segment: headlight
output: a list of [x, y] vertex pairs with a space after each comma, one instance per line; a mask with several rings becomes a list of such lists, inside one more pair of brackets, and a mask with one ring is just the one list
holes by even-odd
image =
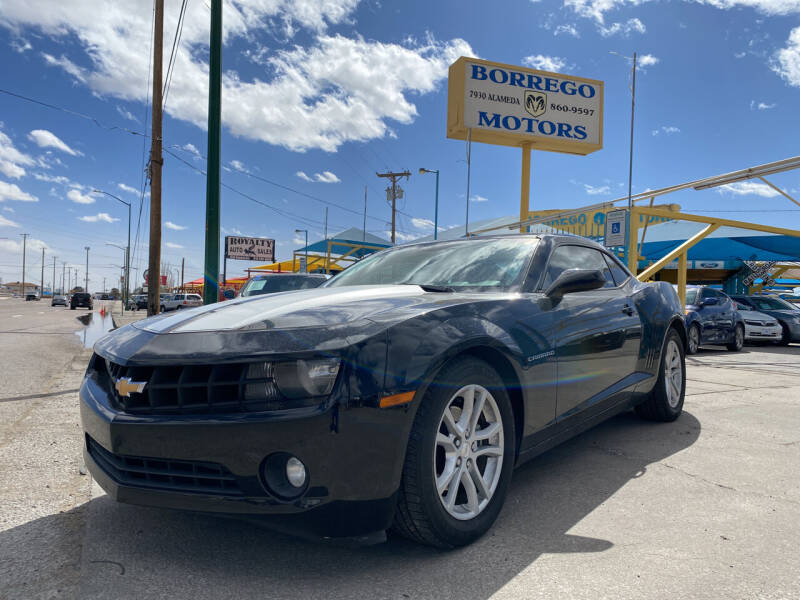
[[[321, 359], [253, 363], [248, 366], [245, 389], [245, 399], [248, 403], [266, 401], [266, 410], [275, 410], [318, 403], [320, 398], [331, 394], [340, 366], [340, 359]], [[290, 406], [286, 405], [285, 400], [307, 400], [307, 403], [292, 402]]]

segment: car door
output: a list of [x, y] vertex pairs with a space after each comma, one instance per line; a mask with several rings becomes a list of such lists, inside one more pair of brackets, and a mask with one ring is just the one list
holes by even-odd
[[719, 300], [717, 317], [718, 329], [720, 336], [720, 341], [729, 342], [733, 340], [735, 334], [736, 314], [734, 303], [726, 293], [714, 291]]
[[600, 250], [586, 246], [566, 244], [557, 247], [552, 254], [545, 274], [544, 289], [566, 268], [598, 269], [606, 275], [606, 285], [600, 289], [565, 294], [553, 308], [556, 327], [555, 344], [557, 371], [557, 415], [561, 420], [596, 405], [615, 394], [620, 383], [635, 371], [641, 336], [641, 322], [631, 298], [629, 284], [617, 285]]
[[701, 329], [701, 341], [705, 343], [712, 343], [718, 341], [719, 337], [718, 316], [718, 306], [715, 304], [706, 304], [705, 302], [712, 298], [718, 302], [717, 294], [710, 288], [705, 287], [700, 290], [697, 310], [698, 318]]

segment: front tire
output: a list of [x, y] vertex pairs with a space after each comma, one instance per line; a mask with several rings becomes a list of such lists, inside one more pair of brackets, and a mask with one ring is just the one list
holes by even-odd
[[685, 396], [686, 375], [684, 345], [676, 329], [672, 328], [667, 333], [662, 354], [658, 379], [647, 400], [635, 408], [637, 414], [644, 419], [657, 421], [668, 422], [674, 421], [681, 414]]
[[778, 343], [779, 345], [784, 346], [788, 346], [791, 341], [791, 332], [787, 324], [780, 322], [782, 329], [782, 336]]
[[700, 329], [698, 325], [694, 324], [689, 327], [687, 335], [687, 341], [686, 354], [693, 355], [697, 353], [699, 349], [701, 337]]
[[513, 412], [508, 394], [501, 378], [487, 363], [474, 358], [467, 357], [454, 360], [443, 367], [421, 400], [412, 428], [406, 454], [393, 528], [405, 537], [424, 544], [446, 549], [467, 545], [483, 535], [494, 523], [503, 505], [512, 474], [516, 448]]
[[735, 328], [734, 337], [734, 341], [726, 345], [727, 349], [730, 351], [736, 352], [741, 351], [744, 345], [744, 337], [745, 335], [744, 328], [741, 324], [737, 324]]

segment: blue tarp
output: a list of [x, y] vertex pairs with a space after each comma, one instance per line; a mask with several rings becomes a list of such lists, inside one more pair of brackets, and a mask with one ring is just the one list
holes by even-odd
[[[755, 260], [762, 261], [771, 260], [794, 261], [800, 260], [800, 237], [787, 236], [730, 227], [721, 227], [688, 250], [688, 260]], [[643, 258], [657, 261], [708, 225], [702, 223], [673, 221], [654, 225], [648, 227], [642, 251]]]
[[[329, 240], [326, 239], [315, 242], [308, 245], [308, 252], [326, 254], [328, 251], [328, 241], [332, 241], [331, 250], [332, 255], [338, 255], [345, 254], [352, 251], [353, 247], [345, 244], [359, 245], [366, 244], [383, 248], [387, 248], [391, 246], [389, 242], [379, 237], [355, 228], [350, 228], [335, 235]], [[377, 251], [374, 249], [362, 248], [352, 252], [350, 256], [360, 258]], [[300, 253], [305, 251], [305, 246], [294, 250]]]

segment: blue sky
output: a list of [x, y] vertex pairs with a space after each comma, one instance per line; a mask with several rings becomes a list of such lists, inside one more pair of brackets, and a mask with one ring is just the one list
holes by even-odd
[[[322, 237], [325, 206], [329, 206], [329, 234], [361, 223], [365, 185], [368, 199], [367, 230], [388, 238], [390, 212], [376, 171], [410, 169], [397, 227], [402, 241], [432, 232], [434, 176], [416, 174], [419, 167], [440, 170], [440, 226], [464, 224], [466, 180], [465, 143], [445, 138], [447, 66], [462, 54], [604, 80], [605, 84], [604, 149], [585, 157], [533, 152], [533, 207], [570, 208], [619, 197], [627, 190], [631, 65], [616, 53], [646, 57], [638, 76], [633, 190], [642, 191], [797, 155], [800, 126], [800, 0], [714, 0], [703, 2], [592, 0], [489, 2], [377, 2], [373, 0], [277, 0], [225, 3], [222, 158], [222, 224], [226, 233], [276, 238], [278, 259], [286, 259], [302, 241], [293, 230], [308, 227], [311, 240]], [[125, 244], [127, 208], [113, 199], [90, 193], [96, 187], [134, 203], [133, 236], [136, 232], [143, 184], [143, 136], [150, 126], [147, 112], [152, 2], [92, 3], [82, 1], [4, 0], [0, 6], [0, 57], [4, 90], [92, 117], [95, 121], [0, 93], [0, 239], [0, 276], [5, 281], [20, 279], [21, 233], [30, 233], [28, 278], [39, 280], [42, 245], [46, 246], [46, 264], [66, 262], [83, 270], [85, 245], [90, 245], [90, 288], [94, 290], [118, 276], [123, 253], [105, 243]], [[187, 280], [202, 275], [205, 194], [206, 114], [208, 7], [204, 0], [189, 0], [167, 101], [164, 131], [165, 159], [163, 178], [163, 259], [176, 269], [185, 257]], [[514, 214], [518, 209], [520, 165], [519, 149], [473, 144], [470, 220]], [[729, 218], [800, 228], [800, 208], [765, 186], [750, 182], [721, 190], [685, 193], [670, 199], [690, 211], [724, 211]], [[148, 210], [145, 197], [133, 267], [146, 266]], [[167, 0], [164, 47], [169, 58], [181, 2]], [[800, 197], [800, 173], [784, 173], [771, 178], [781, 189]], [[248, 264], [229, 260], [228, 274], [240, 273]]]

